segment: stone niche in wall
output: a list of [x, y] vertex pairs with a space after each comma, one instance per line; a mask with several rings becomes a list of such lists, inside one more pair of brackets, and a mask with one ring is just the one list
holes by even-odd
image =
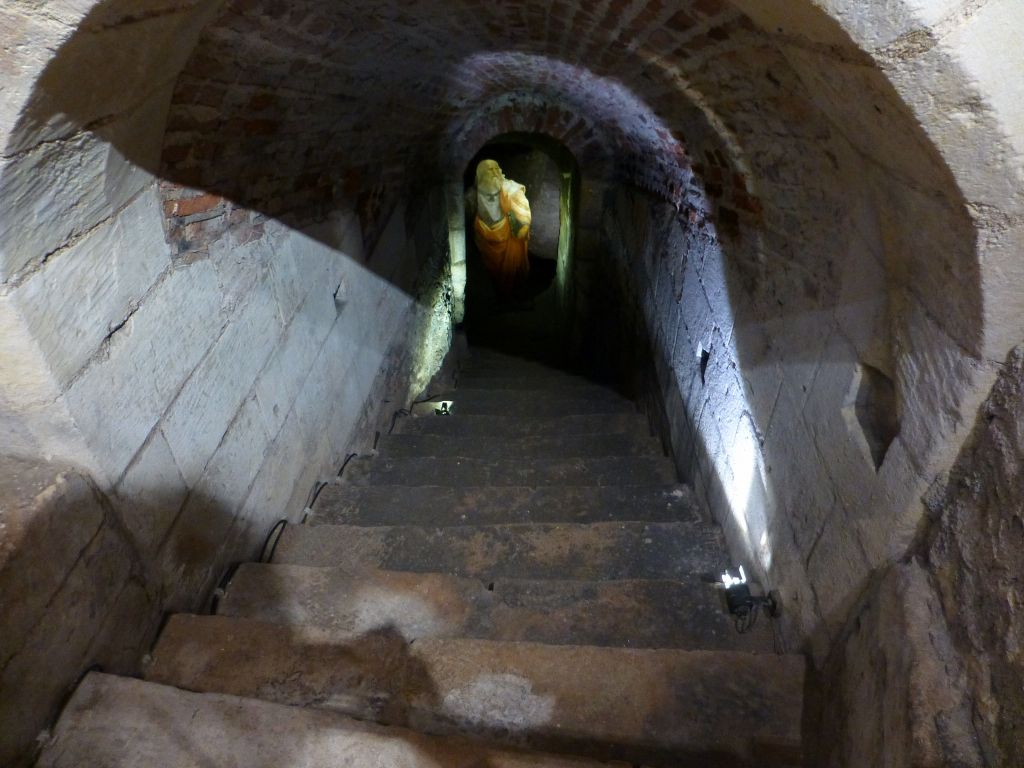
[[880, 468], [888, 450], [899, 431], [898, 399], [895, 384], [884, 372], [868, 364], [860, 363], [856, 368], [852, 386], [843, 409], [843, 415], [851, 434], [863, 438], [863, 449], [876, 471]]

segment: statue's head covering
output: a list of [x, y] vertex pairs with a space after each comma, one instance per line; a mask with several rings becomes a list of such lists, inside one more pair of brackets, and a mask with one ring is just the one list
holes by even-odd
[[478, 164], [476, 172], [476, 185], [478, 190], [486, 194], [494, 194], [500, 191], [504, 178], [503, 173], [498, 163], [493, 160], [483, 160]]

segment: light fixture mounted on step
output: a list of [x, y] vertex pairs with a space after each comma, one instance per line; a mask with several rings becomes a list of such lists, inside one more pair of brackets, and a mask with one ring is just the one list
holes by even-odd
[[414, 418], [452, 415], [454, 411], [454, 400], [442, 399], [432, 396], [430, 397], [415, 401], [409, 406], [407, 413]]
[[728, 569], [722, 573], [721, 584], [725, 591], [725, 600], [728, 611], [734, 618], [736, 629], [741, 634], [750, 631], [756, 623], [760, 611], [762, 606], [768, 616], [774, 618], [782, 612], [777, 592], [771, 590], [765, 595], [753, 595], [742, 564], [738, 569], [738, 575], [733, 575]]

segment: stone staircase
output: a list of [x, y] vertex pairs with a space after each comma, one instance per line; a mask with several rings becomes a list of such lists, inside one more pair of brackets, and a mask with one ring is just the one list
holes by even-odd
[[775, 653], [767, 621], [740, 636], [723, 610], [720, 593], [704, 577], [730, 565], [718, 528], [708, 520], [631, 403], [586, 380], [497, 353], [476, 352], [464, 366], [451, 394], [452, 414], [405, 417], [379, 443], [377, 455], [350, 461], [340, 481], [323, 489], [304, 525], [285, 526], [269, 562], [241, 565], [218, 603], [216, 615], [171, 616], [140, 681], [91, 672], [72, 697], [38, 763], [44, 767], [386, 766], [484, 768], [625, 765], [658, 767], [791, 768], [799, 765], [804, 659]]

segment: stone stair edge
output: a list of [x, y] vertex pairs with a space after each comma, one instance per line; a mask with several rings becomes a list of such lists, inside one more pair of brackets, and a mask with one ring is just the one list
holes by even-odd
[[[571, 492], [580, 489], [592, 489], [596, 488], [604, 490], [617, 489], [660, 489], [669, 493], [678, 492], [685, 495], [688, 501], [697, 502], [697, 498], [691, 486], [687, 483], [681, 481], [673, 483], [664, 483], [660, 484], [650, 483], [617, 484], [613, 486], [595, 486], [583, 484], [567, 484], [559, 486], [538, 486], [534, 485], [504, 486], [483, 485], [475, 486], [459, 486], [454, 490], [469, 493], [485, 489], [498, 489], [502, 492], [509, 492], [531, 490], [541, 490], [555, 492], [561, 489]], [[356, 490], [370, 488], [377, 488], [381, 486], [359, 486], [346, 483], [343, 476], [334, 475], [325, 479], [325, 493], [327, 488], [338, 491], [345, 490]], [[451, 490], [452, 486], [441, 484], [417, 486], [421, 489], [438, 489]], [[363, 454], [368, 458], [376, 458], [375, 454]]]
[[[350, 642], [324, 643], [324, 633], [315, 628], [278, 625], [235, 617], [178, 615], [170, 621], [147, 669], [147, 679], [190, 689], [272, 699], [284, 704], [339, 709], [346, 715], [395, 724], [392, 706], [398, 701], [404, 724], [427, 734], [492, 738], [545, 751], [607, 759], [622, 757], [640, 762], [644, 752], [657, 755], [659, 765], [678, 764], [670, 755], [716, 754], [727, 746], [734, 758], [746, 757], [758, 742], [799, 747], [799, 721], [790, 717], [799, 706], [807, 664], [803, 655], [771, 656], [750, 652], [553, 645], [531, 642], [455, 638], [407, 640], [394, 631], [368, 632]], [[492, 708], [495, 695], [517, 702], [525, 719], [506, 722], [506, 715]], [[723, 730], [700, 716], [706, 706], [724, 708], [734, 720]], [[748, 702], [734, 709], [736, 698], [757, 700], [754, 709], [765, 714], [760, 722], [741, 723]], [[688, 682], [699, 695], [681, 698], [672, 691]], [[540, 720], [529, 714], [536, 705], [551, 710]]]
[[729, 563], [720, 529], [710, 523], [627, 521], [581, 523], [526, 523], [456, 526], [415, 526], [291, 525], [284, 528], [274, 552], [274, 562], [316, 565], [350, 564], [354, 567], [424, 572], [443, 571], [486, 578], [521, 578], [614, 580], [636, 578], [676, 578], [721, 571]]
[[[194, 765], [195, 751], [187, 748], [192, 725], [200, 714], [199, 723], [238, 723], [238, 729], [256, 723], [256, 729], [245, 729], [246, 745], [256, 749], [254, 761], [245, 763], [253, 768], [280, 768], [282, 734], [295, 733], [299, 740], [296, 751], [300, 761], [287, 764], [292, 768], [319, 768], [323, 764], [302, 759], [310, 739], [347, 739], [344, 757], [351, 758], [362, 742], [374, 744], [368, 749], [362, 744], [364, 759], [376, 759], [381, 748], [407, 746], [397, 756], [407, 768], [477, 768], [482, 765], [493, 768], [630, 768], [625, 763], [530, 751], [453, 736], [434, 736], [399, 726], [374, 723], [324, 709], [288, 705], [257, 698], [215, 692], [201, 693], [151, 681], [94, 671], [88, 672], [68, 701], [37, 762], [35, 768], [76, 768], [83, 765], [101, 765], [105, 768], [162, 768], [169, 764]], [[134, 719], [152, 726], [132, 739], [122, 738], [124, 721]], [[108, 734], [98, 734], [97, 714], [113, 716], [122, 715], [109, 725]], [[135, 749], [148, 733], [165, 749]], [[216, 761], [209, 746], [201, 752], [209, 758], [202, 764], [212, 767], [229, 764]], [[83, 739], [77, 734], [75, 720], [85, 721], [89, 735]], [[263, 760], [260, 747], [272, 739], [275, 743]], [[292, 728], [280, 728], [281, 721], [292, 721]]]
[[[343, 565], [307, 565], [292, 563], [258, 562], [246, 562], [238, 565], [233, 571], [232, 580], [245, 571], [283, 571], [336, 573], [352, 580], [368, 577], [396, 575], [410, 577], [428, 576], [478, 584], [484, 589], [490, 584], [583, 585], [598, 584], [604, 586], [619, 584], [647, 583], [654, 584], [684, 584], [689, 580], [676, 578], [627, 578], [598, 581], [583, 579], [539, 579], [505, 577], [494, 579], [457, 575], [439, 571], [435, 572], [406, 571], [383, 568], [348, 569]], [[226, 586], [229, 590], [231, 582]]]
[[[525, 444], [544, 441], [553, 442], [567, 439], [571, 442], [573, 438], [591, 438], [596, 436], [655, 442], [660, 444], [660, 440], [654, 435], [647, 433], [640, 434], [635, 430], [620, 427], [620, 425], [612, 425], [612, 429], [588, 434], [533, 434], [517, 435], [501, 438], [501, 443], [514, 442]], [[393, 440], [404, 440], [412, 443], [416, 439], [445, 437], [446, 440], [457, 441], [476, 441], [493, 440], [494, 437], [486, 435], [458, 435], [446, 436], [399, 432], [381, 433], [380, 441]], [[454, 413], [450, 418], [459, 418]]]
[[[600, 655], [612, 657], [707, 657], [745, 659], [752, 657], [765, 657], [778, 663], [778, 659], [783, 658], [806, 666], [807, 660], [803, 653], [778, 653], [770, 651], [688, 648], [658, 648], [611, 646], [601, 646], [590, 644], [553, 644], [528, 640], [501, 640], [468, 637], [418, 638], [414, 644], [453, 648], [500, 649], [511, 649], [525, 653], [549, 653], [553, 655], [568, 655], [575, 651], [584, 650]], [[190, 622], [205, 624], [232, 624], [257, 626], [292, 635], [295, 640], [301, 639], [301, 633], [307, 633], [311, 636], [327, 636], [330, 632], [313, 625], [289, 625], [285, 627], [277, 623], [251, 617], [219, 614], [181, 612], [169, 615], [166, 626]], [[163, 632], [155, 645], [152, 658], [156, 660], [162, 638], [171, 636]]]
[[526, 522], [449, 525], [418, 524], [414, 523], [395, 525], [354, 525], [342, 523], [325, 523], [312, 526], [302, 523], [289, 523], [284, 527], [294, 529], [299, 528], [303, 529], [316, 528], [321, 535], [331, 535], [335, 530], [340, 533], [346, 530], [361, 531], [372, 531], [377, 534], [387, 533], [387, 529], [404, 529], [443, 530], [453, 533], [453, 529], [487, 529], [491, 528], [514, 529], [524, 531], [543, 528], [576, 529], [593, 529], [597, 527], [614, 528], [649, 526], [657, 527], [662, 526], [684, 527], [720, 533], [720, 529], [716, 522], [701, 520], [685, 520], [657, 521], [624, 518], [615, 520], [606, 520], [590, 522]]
[[677, 468], [670, 458], [663, 455], [633, 455], [533, 458], [517, 458], [513, 460], [496, 456], [468, 457], [455, 455], [441, 456], [370, 456], [353, 459], [341, 477], [343, 482], [358, 485], [416, 486], [437, 484], [437, 480], [443, 478], [446, 485], [459, 486], [473, 485], [516, 486], [528, 485], [557, 486], [564, 484], [581, 485], [616, 486], [623, 483], [666, 485], [678, 480]]
[[[418, 572], [377, 569], [360, 570], [335, 566], [294, 566], [272, 565], [238, 569], [217, 606], [217, 614], [261, 619], [275, 624], [323, 626], [346, 638], [375, 626], [395, 625], [407, 637], [457, 637], [584, 646], [721, 650], [776, 651], [771, 628], [765, 621], [753, 633], [738, 634], [725, 610], [720, 591], [708, 583], [707, 574], [670, 579], [640, 578], [612, 580], [459, 577], [439, 572]], [[365, 612], [363, 595], [378, 594], [389, 608], [370, 613]]]
[[401, 418], [396, 421], [392, 434], [408, 433], [413, 434], [471, 434], [486, 435], [498, 438], [514, 435], [577, 434], [602, 434], [610, 429], [651, 435], [650, 428], [646, 418], [639, 412], [621, 410], [613, 413], [525, 415], [521, 414], [477, 414], [455, 413], [443, 417], [431, 416], [418, 416]]
[[602, 580], [571, 578], [555, 579], [508, 577], [486, 578], [468, 575], [459, 575], [441, 571], [409, 571], [384, 568], [347, 568], [342, 565], [308, 565], [295, 563], [250, 562], [239, 564], [225, 588], [229, 600], [231, 585], [237, 580], [242, 580], [252, 573], [260, 574], [287, 573], [292, 575], [317, 574], [355, 582], [365, 579], [397, 577], [406, 579], [429, 578], [473, 585], [483, 591], [499, 595], [503, 593], [502, 587], [510, 586], [515, 587], [531, 586], [537, 588], [577, 587], [612, 588], [619, 586], [646, 585], [686, 586], [698, 583], [710, 585], [698, 574], [691, 574], [686, 578], [643, 578], [639, 577]]
[[436, 524], [500, 522], [507, 513], [508, 520], [580, 522], [629, 518], [635, 511], [636, 519], [709, 521], [709, 515], [688, 485], [680, 483], [660, 485], [646, 484], [603, 486], [588, 485], [556, 486], [532, 485], [419, 485], [360, 485], [332, 478], [321, 489], [310, 510], [310, 523], [319, 525], [333, 517], [339, 522], [362, 520], [368, 525], [393, 524], [421, 524], [425, 521]]

